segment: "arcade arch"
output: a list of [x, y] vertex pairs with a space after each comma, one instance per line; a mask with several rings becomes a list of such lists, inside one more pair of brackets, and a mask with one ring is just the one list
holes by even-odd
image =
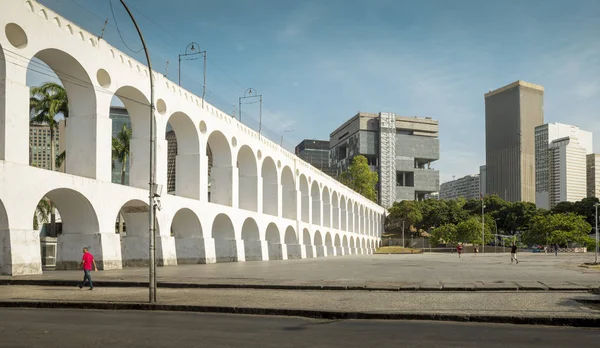
[[238, 151], [237, 159], [238, 175], [239, 178], [238, 182], [239, 188], [238, 200], [239, 208], [256, 212], [258, 211], [258, 195], [257, 172], [257, 163], [255, 155], [251, 148], [244, 144]]

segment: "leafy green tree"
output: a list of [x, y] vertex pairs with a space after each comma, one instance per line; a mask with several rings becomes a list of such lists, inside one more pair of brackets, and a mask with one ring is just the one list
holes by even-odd
[[[475, 217], [472, 217], [460, 223], [456, 226], [457, 232], [457, 242], [471, 243], [476, 244], [482, 244], [482, 225], [481, 221]], [[484, 233], [485, 243], [488, 243], [492, 238], [489, 226], [484, 224]]]
[[[54, 171], [56, 167], [56, 155], [55, 153], [56, 139], [55, 135], [58, 129], [58, 122], [55, 118], [60, 114], [68, 118], [68, 103], [67, 94], [64, 88], [59, 84], [52, 82], [47, 82], [41, 85], [30, 89], [30, 114], [31, 122], [35, 124], [45, 124], [49, 125], [50, 131], [50, 162], [51, 170]], [[55, 207], [51, 204], [50, 232], [54, 236], [55, 228]]]
[[40, 224], [45, 224], [49, 222], [49, 217], [51, 213], [52, 209], [50, 201], [46, 198], [42, 198], [39, 202], [34, 213], [33, 218], [33, 229], [38, 231]]
[[[119, 162], [121, 165], [121, 184], [124, 185], [125, 183], [125, 178], [127, 163], [130, 153], [130, 142], [132, 135], [132, 131], [125, 123], [121, 130], [116, 137], [112, 138], [112, 153], [113, 167], [115, 167], [115, 162]], [[119, 235], [123, 233], [123, 224], [124, 218], [121, 212], [119, 212], [118, 231]]]
[[556, 243], [560, 245], [566, 245], [570, 242], [582, 244], [586, 244], [588, 235], [591, 229], [591, 225], [586, 221], [584, 216], [578, 215], [574, 213], [568, 213], [564, 214], [550, 214], [546, 216], [535, 216], [532, 220], [531, 228], [523, 233], [522, 238], [523, 242], [530, 245], [537, 244]]
[[452, 224], [445, 224], [438, 227], [432, 229], [430, 240], [430, 245], [445, 244], [456, 244], [458, 240], [457, 229], [456, 225]]
[[352, 163], [347, 170], [340, 175], [340, 182], [354, 190], [365, 197], [373, 201], [377, 201], [376, 188], [379, 178], [377, 172], [372, 171], [368, 164], [367, 157], [360, 155], [354, 157]]

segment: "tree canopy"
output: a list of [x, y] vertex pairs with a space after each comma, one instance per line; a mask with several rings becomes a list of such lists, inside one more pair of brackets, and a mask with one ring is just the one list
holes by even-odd
[[347, 170], [340, 175], [340, 182], [367, 198], [373, 201], [377, 201], [376, 185], [379, 180], [377, 172], [372, 171], [365, 156], [360, 155], [354, 157], [352, 163]]

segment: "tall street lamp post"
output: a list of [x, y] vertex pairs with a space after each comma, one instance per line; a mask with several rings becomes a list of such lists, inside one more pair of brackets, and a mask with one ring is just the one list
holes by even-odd
[[[258, 95], [255, 89], [251, 88], [248, 88], [245, 92], [243, 97], [239, 97], [239, 119], [241, 122], [242, 118], [242, 99], [255, 98], [259, 98], [259, 131], [258, 131], [260, 136], [261, 132], [262, 126], [262, 95]], [[250, 104], [252, 103], [248, 103], [246, 104]], [[256, 102], [251, 102], [254, 103]]]
[[495, 253], [497, 253], [498, 236], [498, 229], [497, 222], [499, 219], [495, 218], [497, 219], [494, 219], [496, 233], [495, 234], [495, 239], [494, 243], [495, 249]]
[[150, 81], [150, 135], [149, 152], [150, 156], [149, 177], [149, 303], [156, 303], [156, 283], [155, 234], [155, 208], [156, 210], [155, 198], [160, 196], [160, 185], [155, 185], [155, 165], [156, 161], [155, 154], [155, 141], [156, 137], [154, 123], [154, 88], [152, 66], [148, 50], [144, 38], [138, 25], [131, 12], [123, 0], [119, 0], [133, 22], [142, 43], [149, 71]]
[[181, 86], [181, 65], [182, 57], [184, 61], [185, 60], [194, 60], [199, 59], [195, 56], [202, 54], [204, 59], [203, 80], [202, 106], [204, 108], [204, 102], [206, 91], [206, 77], [207, 55], [207, 51], [205, 50], [201, 51], [199, 46], [196, 42], [192, 42], [187, 45], [184, 54], [178, 54], [178, 85]]
[[486, 206], [483, 203], [483, 199], [482, 201], [482, 253], [484, 253], [485, 243], [485, 227], [484, 214], [484, 210]]

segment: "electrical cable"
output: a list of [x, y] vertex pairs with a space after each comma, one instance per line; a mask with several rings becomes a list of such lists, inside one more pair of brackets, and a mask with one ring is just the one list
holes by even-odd
[[120, 29], [119, 28], [118, 24], [113, 8], [112, 0], [108, 0], [109, 2], [112, 15], [115, 22], [115, 25], [121, 39], [121, 40], [126, 47], [131, 51], [135, 53], [139, 53], [141, 52], [143, 48], [141, 48], [138, 50], [137, 51], [132, 49], [125, 41], [122, 34]]

